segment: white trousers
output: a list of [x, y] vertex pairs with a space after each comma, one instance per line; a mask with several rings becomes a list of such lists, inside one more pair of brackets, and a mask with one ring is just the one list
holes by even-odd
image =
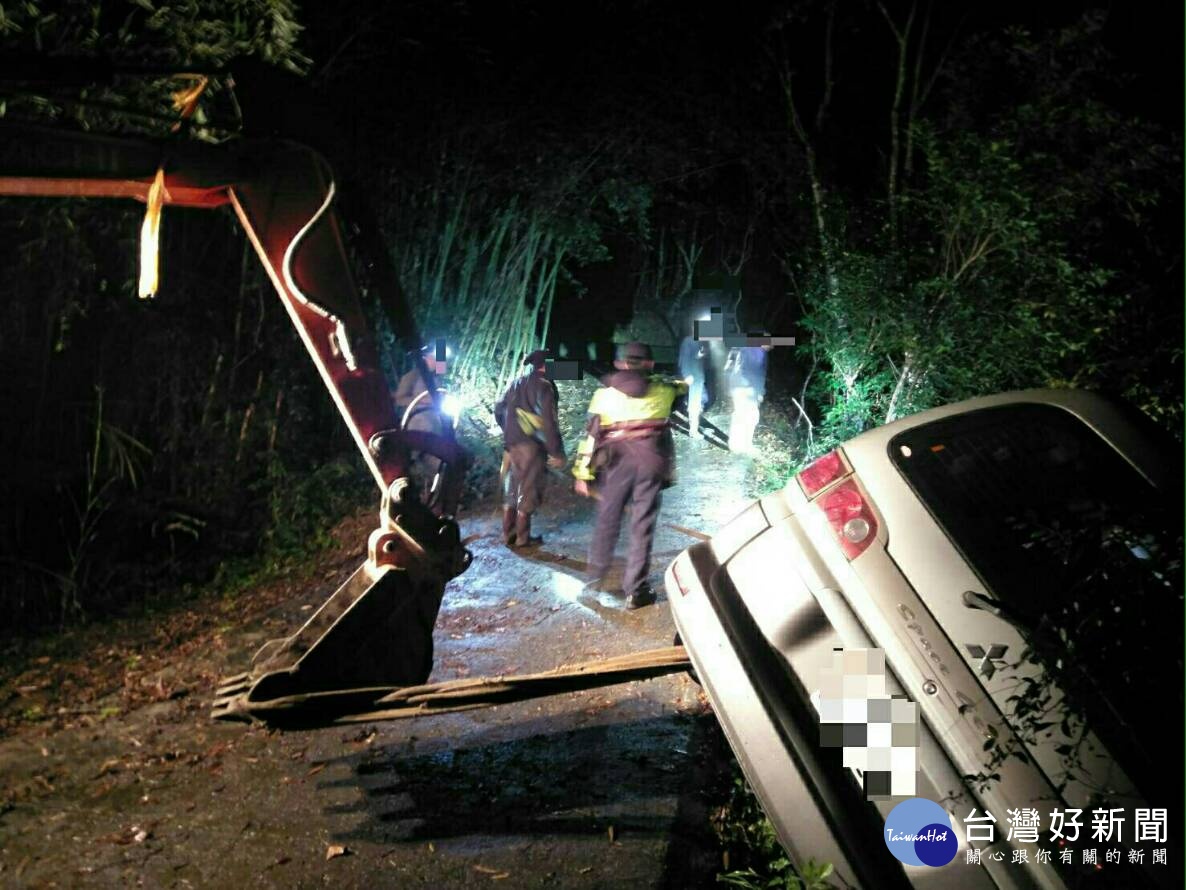
[[729, 433], [729, 446], [731, 451], [738, 453], [752, 453], [754, 433], [759, 419], [759, 404], [754, 389], [750, 387], [738, 387], [731, 390], [732, 402], [732, 412]]

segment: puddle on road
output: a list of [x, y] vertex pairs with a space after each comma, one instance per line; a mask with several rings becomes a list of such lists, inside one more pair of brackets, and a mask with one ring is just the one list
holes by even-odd
[[586, 583], [580, 579], [558, 572], [552, 572], [551, 587], [556, 596], [569, 604], [575, 604], [588, 614], [595, 615], [595, 611], [582, 601], [581, 595]]
[[477, 585], [467, 585], [464, 589], [447, 591], [441, 606], [441, 613], [454, 613], [468, 610], [485, 611], [506, 603], [508, 599], [517, 599], [520, 604], [534, 601], [539, 605], [563, 608], [574, 604], [591, 615], [596, 613], [582, 599], [582, 592], [586, 581], [562, 572], [549, 571], [547, 580], [541, 579], [543, 583], [531, 585], [534, 589], [516, 597], [512, 591], [523, 588], [510, 580], [497, 584], [487, 583], [485, 579]]

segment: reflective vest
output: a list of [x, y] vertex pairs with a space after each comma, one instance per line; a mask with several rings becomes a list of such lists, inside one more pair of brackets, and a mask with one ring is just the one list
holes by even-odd
[[674, 400], [687, 391], [686, 383], [656, 376], [651, 377], [646, 391], [642, 396], [632, 397], [611, 386], [604, 386], [595, 392], [589, 404], [588, 433], [578, 447], [572, 473], [578, 480], [591, 481], [596, 478], [595, 456], [599, 448], [615, 441], [649, 438], [657, 438], [666, 432]]

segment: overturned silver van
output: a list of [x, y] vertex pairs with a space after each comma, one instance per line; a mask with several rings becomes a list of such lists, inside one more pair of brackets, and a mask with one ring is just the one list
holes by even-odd
[[[839, 886], [1001, 888], [1181, 886], [1182, 719], [1181, 454], [1128, 407], [1076, 390], [1038, 390], [980, 398], [917, 414], [860, 435], [807, 467], [778, 492], [753, 503], [711, 538], [682, 552], [666, 571], [674, 622], [740, 763], [793, 862], [831, 862]], [[836, 662], [837, 651], [868, 650], [884, 659], [885, 697], [915, 703], [918, 720], [909, 757], [851, 759], [846, 751], [873, 741], [861, 733], [831, 746], [821, 708], [820, 679]], [[960, 847], [948, 865], [905, 864], [890, 854], [884, 839], [886, 815], [906, 796], [938, 801], [949, 815]], [[1090, 823], [1096, 810], [1117, 813], [1127, 834], [1097, 844]], [[1075, 839], [1047, 825], [1055, 810], [1081, 813]], [[1161, 813], [1161, 829], [1136, 842], [1135, 814]], [[1115, 863], [1083, 852], [1092, 846], [1144, 850]], [[1016, 814], [1037, 812], [1042, 830], [1015, 830]], [[841, 720], [871, 722], [871, 707]]]

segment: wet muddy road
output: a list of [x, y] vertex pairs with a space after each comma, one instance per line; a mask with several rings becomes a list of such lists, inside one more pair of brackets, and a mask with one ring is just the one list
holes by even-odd
[[[718, 778], [724, 744], [697, 688], [684, 674], [453, 715], [298, 732], [212, 723], [207, 714], [214, 679], [243, 667], [258, 643], [296, 627], [362, 557], [366, 518], [358, 518], [358, 549], [325, 568], [264, 617], [240, 627], [233, 621], [154, 660], [134, 681], [158, 693], [136, 708], [122, 709], [115, 689], [54, 727], [27, 727], [0, 742], [0, 885], [7, 887], [465, 887], [711, 887], [719, 863], [709, 823], [710, 787]], [[510, 554], [498, 542], [496, 507], [488, 505], [461, 519], [475, 561], [447, 590], [436, 629], [433, 679], [542, 670], [566, 663], [669, 645], [674, 632], [664, 594], [655, 606], [627, 613], [620, 596], [585, 592], [584, 556], [594, 505], [571, 494], [554, 478], [536, 527], [546, 543], [527, 555]], [[743, 506], [744, 464], [725, 453], [680, 439], [680, 483], [665, 494], [651, 580], [659, 592], [666, 563], [695, 539], [672, 525], [709, 532]]]

